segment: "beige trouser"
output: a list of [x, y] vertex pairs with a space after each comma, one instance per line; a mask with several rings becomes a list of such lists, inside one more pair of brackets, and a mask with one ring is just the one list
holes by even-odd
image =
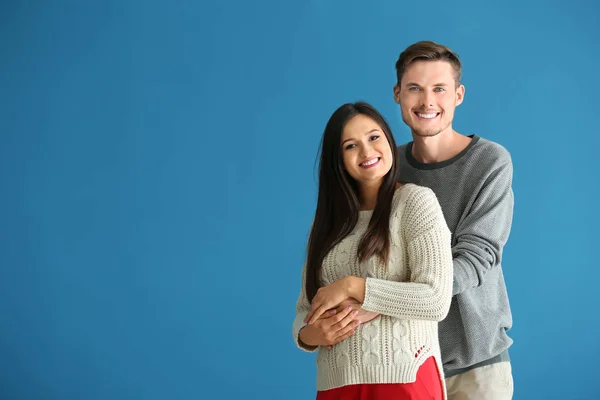
[[473, 369], [464, 373], [446, 379], [446, 383], [448, 395], [448, 400], [510, 400], [513, 396], [513, 384], [512, 371], [510, 362], [501, 362]]

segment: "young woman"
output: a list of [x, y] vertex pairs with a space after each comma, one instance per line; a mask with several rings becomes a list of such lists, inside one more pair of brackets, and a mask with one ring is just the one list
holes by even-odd
[[317, 400], [345, 399], [446, 399], [440, 355], [437, 324], [448, 312], [451, 300], [453, 274], [450, 233], [435, 194], [430, 189], [412, 184], [397, 184], [396, 145], [389, 127], [383, 117], [369, 104], [360, 102], [341, 106], [335, 111], [328, 122], [323, 135], [320, 162], [318, 203], [308, 242], [307, 258], [302, 275], [302, 284], [293, 325], [293, 334], [298, 346], [305, 351], [317, 351]]

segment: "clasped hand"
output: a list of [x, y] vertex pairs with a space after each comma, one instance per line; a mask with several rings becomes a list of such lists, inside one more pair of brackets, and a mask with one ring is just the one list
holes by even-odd
[[357, 327], [362, 323], [368, 322], [378, 316], [379, 314], [363, 310], [359, 301], [351, 297], [349, 277], [339, 280], [329, 285], [320, 288], [313, 299], [310, 310], [304, 321], [307, 325], [300, 332], [300, 340], [308, 346], [325, 346], [329, 348], [354, 334]]

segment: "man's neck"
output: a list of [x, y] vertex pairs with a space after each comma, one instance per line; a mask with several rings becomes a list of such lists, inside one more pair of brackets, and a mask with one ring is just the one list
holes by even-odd
[[412, 156], [419, 162], [426, 164], [441, 162], [450, 159], [458, 154], [466, 148], [472, 139], [453, 130], [449, 130], [432, 137], [424, 137], [413, 134], [414, 143], [412, 147]]

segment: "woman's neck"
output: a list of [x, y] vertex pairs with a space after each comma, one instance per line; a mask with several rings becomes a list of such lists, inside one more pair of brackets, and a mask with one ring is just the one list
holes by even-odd
[[382, 182], [374, 182], [372, 183], [363, 183], [359, 184], [359, 194], [360, 210], [373, 210], [376, 206], [379, 189]]
[[[360, 210], [373, 210], [377, 204], [377, 200], [380, 187], [382, 182], [378, 183], [380, 184], [369, 186], [359, 185], [359, 194]], [[397, 190], [404, 185], [398, 182], [397, 181], [394, 187]]]

